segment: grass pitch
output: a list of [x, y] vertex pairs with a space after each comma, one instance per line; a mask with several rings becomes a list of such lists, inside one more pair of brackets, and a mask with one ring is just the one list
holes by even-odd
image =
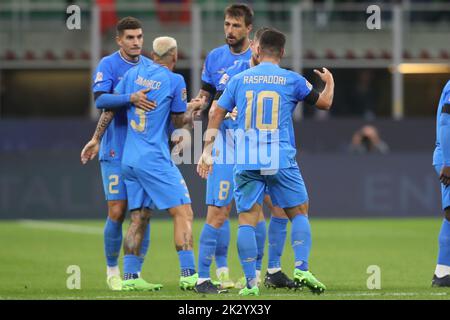
[[[147, 281], [164, 284], [162, 291], [151, 293], [129, 293], [108, 291], [105, 280], [105, 259], [103, 253], [103, 221], [9, 221], [0, 223], [0, 299], [162, 299], [166, 300], [239, 299], [236, 289], [222, 296], [205, 296], [190, 292], [183, 292], [178, 287], [179, 265], [173, 242], [173, 228], [171, 220], [154, 220], [152, 222], [150, 247], [144, 266], [142, 275]], [[314, 296], [306, 289], [302, 291], [275, 290], [262, 287], [260, 299], [318, 299], [450, 299], [450, 289], [430, 288], [437, 255], [437, 239], [442, 219], [386, 219], [332, 220], [311, 218], [313, 245], [310, 260], [311, 271], [329, 288], [324, 295]], [[229, 253], [229, 265], [232, 278], [236, 280], [242, 275], [236, 248], [237, 220], [231, 222], [232, 234]], [[69, 275], [66, 270], [72, 265], [79, 266], [81, 271], [81, 290], [69, 290], [66, 285]], [[290, 224], [282, 264], [283, 269], [291, 278], [293, 269], [293, 252], [290, 246]], [[381, 289], [368, 290], [367, 281], [371, 274], [367, 273], [368, 266], [377, 265], [381, 271]], [[203, 222], [201, 218], [196, 220], [194, 227], [195, 254], [197, 259], [198, 240]], [[267, 247], [263, 263], [263, 275], [267, 266]], [[124, 234], [129, 223], [125, 222]], [[214, 265], [211, 274], [216, 274]]]

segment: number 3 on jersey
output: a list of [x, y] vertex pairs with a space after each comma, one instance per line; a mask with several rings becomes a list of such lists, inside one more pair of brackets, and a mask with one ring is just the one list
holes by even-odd
[[145, 111], [141, 109], [136, 108], [135, 111], [135, 113], [139, 116], [139, 120], [138, 124], [135, 120], [131, 120], [130, 123], [131, 127], [136, 131], [138, 132], [142, 132], [145, 130], [146, 120]]
[[[280, 97], [278, 93], [274, 91], [262, 91], [257, 94], [256, 122], [256, 128], [260, 130], [274, 130], [278, 128], [278, 113], [279, 109]], [[247, 102], [245, 120], [245, 126], [246, 130], [252, 128], [253, 117], [253, 113], [254, 91], [246, 91], [246, 96]], [[270, 100], [271, 104], [271, 123], [264, 123], [264, 113], [269, 111], [268, 104], [267, 104]]]

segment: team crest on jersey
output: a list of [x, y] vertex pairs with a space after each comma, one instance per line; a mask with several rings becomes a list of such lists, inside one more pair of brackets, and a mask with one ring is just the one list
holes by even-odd
[[115, 152], [112, 148], [110, 151], [110, 157], [114, 158], [115, 156]]
[[182, 101], [188, 100], [187, 99], [187, 92], [186, 88], [183, 88], [181, 94]]
[[229, 75], [225, 73], [225, 75], [224, 73], [219, 82], [219, 83], [224, 85], [228, 82], [229, 78]]
[[99, 82], [103, 80], [103, 73], [101, 72], [97, 72], [95, 80], [95, 82]]
[[307, 80], [306, 81], [306, 85], [309, 90], [312, 90], [313, 87], [311, 83]]

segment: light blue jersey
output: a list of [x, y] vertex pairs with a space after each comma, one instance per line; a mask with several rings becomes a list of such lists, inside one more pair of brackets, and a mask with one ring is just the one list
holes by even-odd
[[[443, 90], [440, 99], [437, 111], [436, 122], [436, 137], [435, 148], [433, 156], [433, 165], [441, 165], [444, 163], [441, 145], [441, 140], [442, 138], [440, 132], [441, 126], [440, 121], [441, 123], [442, 108], [443, 110], [444, 105], [450, 105], [450, 81], [448, 81]], [[450, 159], [445, 159], [449, 162], [450, 162]], [[446, 138], [450, 139], [450, 137]]]
[[[437, 110], [436, 125], [436, 145], [433, 156], [433, 164], [439, 177], [442, 166], [450, 166], [450, 81], [448, 81], [442, 92]], [[450, 207], [450, 186], [447, 186], [441, 183], [441, 199], [442, 209], [444, 210]]]
[[[305, 78], [294, 72], [282, 68], [272, 63], [265, 62], [238, 74], [231, 78], [224, 92], [218, 102], [219, 107], [231, 112], [235, 105], [238, 111], [237, 122], [237, 127], [242, 134], [235, 133], [235, 143], [236, 169], [241, 170], [275, 169], [288, 168], [296, 165], [296, 149], [292, 142], [292, 114], [298, 102], [304, 100], [311, 92], [312, 86]], [[249, 139], [248, 132], [255, 134], [255, 139]]]
[[293, 141], [292, 114], [298, 102], [308, 97], [312, 90], [312, 85], [299, 74], [283, 69], [272, 63], [264, 62], [256, 66], [231, 77], [225, 90], [218, 102], [218, 106], [230, 111], [236, 106], [238, 110], [237, 127], [235, 134], [235, 149], [236, 161], [234, 173], [235, 188], [234, 193], [238, 213], [249, 211], [255, 203], [262, 204], [265, 193], [269, 193], [274, 205], [282, 208], [293, 207], [308, 201], [307, 191], [295, 159], [296, 149]]
[[[213, 151], [218, 154], [216, 163], [214, 165], [212, 173], [208, 175], [207, 183], [206, 200], [206, 205], [225, 206], [232, 202], [233, 197], [234, 181], [233, 183], [234, 143], [232, 132], [235, 128], [236, 122], [231, 119], [225, 119], [222, 123], [219, 129], [221, 139], [216, 140]], [[211, 51], [208, 55], [205, 61], [202, 73], [202, 81], [218, 91], [220, 90], [220, 82], [228, 68], [236, 66], [242, 61], [248, 62], [252, 54], [249, 47], [244, 53], [236, 54], [232, 53], [228, 45], [224, 45]]]
[[[127, 60], [120, 54], [120, 50], [103, 58], [100, 62], [93, 76], [93, 90], [94, 94], [100, 92], [109, 93], [113, 93], [115, 87], [123, 77], [126, 72], [133, 67], [139, 65], [150, 65], [154, 63], [151, 60], [141, 55], [138, 62], [134, 63]], [[123, 148], [125, 141], [127, 126], [126, 110], [122, 108], [116, 111], [114, 118], [106, 130], [103, 136], [100, 147], [99, 156], [99, 160], [115, 160], [119, 161], [121, 160]]]
[[120, 94], [132, 93], [146, 88], [150, 88], [147, 98], [156, 102], [158, 108], [147, 112], [137, 108], [131, 104], [127, 110], [128, 121], [127, 134], [122, 161], [122, 168], [127, 189], [129, 207], [130, 211], [137, 208], [155, 206], [161, 210], [170, 208], [180, 205], [190, 203], [190, 199], [185, 182], [178, 169], [171, 159], [168, 140], [171, 113], [185, 113], [187, 106], [187, 95], [185, 81], [181, 75], [173, 73], [167, 68], [157, 64], [146, 66], [139, 66], [128, 71], [124, 78], [117, 86], [115, 90]]

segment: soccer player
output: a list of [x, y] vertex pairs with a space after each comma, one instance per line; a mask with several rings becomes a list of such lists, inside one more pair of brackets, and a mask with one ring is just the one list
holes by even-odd
[[437, 263], [432, 282], [432, 286], [441, 287], [450, 287], [450, 81], [448, 81], [441, 95], [437, 112], [436, 139], [436, 145], [433, 157], [433, 164], [441, 182], [441, 191], [442, 207], [445, 217], [443, 220], [439, 236], [439, 249]]
[[[104, 249], [107, 265], [107, 284], [111, 290], [121, 290], [122, 284], [118, 262], [122, 240], [122, 226], [125, 216], [127, 204], [127, 197], [121, 171], [121, 158], [126, 135], [126, 111], [117, 109], [124, 106], [131, 102], [145, 110], [150, 110], [155, 107], [154, 103], [146, 99], [145, 90], [125, 95], [114, 95], [113, 90], [125, 73], [131, 68], [138, 65], [147, 65], [152, 64], [151, 60], [141, 55], [143, 43], [142, 25], [138, 19], [131, 17], [125, 17], [118, 22], [116, 40], [119, 50], [101, 60], [94, 74], [93, 92], [97, 108], [104, 109], [92, 138], [83, 149], [81, 155], [81, 160], [83, 164], [95, 157], [98, 152], [100, 140], [101, 141], [99, 157], [104, 189], [108, 208], [108, 215], [104, 230]], [[150, 236], [150, 226], [147, 227], [140, 255], [140, 270], [149, 246]], [[141, 289], [153, 289], [150, 284]]]
[[[153, 54], [154, 65], [142, 65], [128, 71], [115, 90], [117, 94], [127, 94], [141, 90], [150, 89], [147, 95], [149, 100], [156, 101], [157, 108], [149, 112], [137, 108], [131, 104], [127, 109], [128, 123], [127, 134], [122, 161], [122, 170], [127, 190], [129, 211], [141, 219], [129, 227], [140, 229], [140, 235], [150, 215], [149, 209], [155, 207], [161, 210], [168, 210], [174, 221], [174, 235], [175, 245], [179, 258], [181, 273], [179, 282], [180, 288], [189, 290], [194, 289], [198, 277], [194, 262], [192, 229], [193, 215], [188, 188], [180, 172], [172, 160], [168, 143], [169, 138], [168, 133], [171, 120], [176, 128], [180, 128], [191, 121], [192, 112], [201, 107], [204, 102], [199, 100], [187, 104], [186, 84], [182, 76], [172, 72], [177, 60], [177, 44], [175, 39], [168, 37], [160, 37], [153, 40]], [[127, 245], [124, 257], [124, 279], [123, 286], [125, 290], [133, 290], [134, 285], [139, 279], [139, 258], [138, 254], [141, 241], [141, 237], [134, 237]]]
[[[205, 177], [211, 172], [213, 160], [211, 151], [213, 139], [226, 113], [230, 111], [236, 106], [238, 110], [238, 128], [235, 133], [235, 155], [237, 159], [234, 172], [236, 205], [239, 216], [238, 245], [239, 256], [247, 281], [247, 286], [239, 291], [240, 296], [259, 295], [256, 274], [256, 265], [257, 247], [255, 230], [266, 186], [270, 194], [274, 205], [282, 207], [292, 223], [291, 241], [295, 255], [294, 281], [300, 285], [304, 285], [316, 293], [322, 293], [326, 288], [309, 270], [308, 261], [311, 245], [311, 233], [308, 218], [308, 198], [305, 186], [295, 159], [296, 150], [292, 145], [290, 137], [292, 122], [292, 113], [299, 101], [306, 101], [328, 111], [332, 103], [334, 88], [333, 76], [325, 67], [322, 72], [314, 70], [326, 84], [322, 93], [318, 93], [306, 79], [298, 74], [278, 67], [284, 53], [285, 35], [275, 30], [268, 30], [262, 34], [257, 52], [260, 58], [260, 64], [231, 78], [217, 104], [210, 112], [208, 129], [213, 131], [212, 137], [206, 144], [197, 168], [199, 175]], [[264, 157], [263, 149], [272, 153]]]
[[[282, 209], [278, 207], [274, 207], [271, 202], [270, 197], [266, 195], [264, 201], [272, 213], [269, 228], [269, 260], [268, 269], [264, 279], [264, 283], [267, 287], [278, 288], [294, 288], [295, 284], [281, 269], [281, 259], [287, 232], [287, 223], [288, 219]], [[232, 131], [236, 125], [234, 112], [226, 115], [225, 124], [221, 126], [221, 134], [224, 139], [219, 146], [216, 143], [213, 153], [218, 153], [222, 164], [215, 163], [213, 171], [208, 177], [208, 183], [212, 182], [214, 176], [221, 175], [220, 188], [217, 184], [210, 187], [209, 183], [207, 188], [212, 191], [210, 197], [217, 193], [219, 197], [223, 195], [223, 183], [229, 183], [227, 187], [232, 197], [234, 187], [232, 171], [234, 166], [234, 147]], [[213, 255], [218, 234], [211, 231], [215, 224], [219, 224], [221, 221], [214, 221], [221, 217], [208, 217], [207, 222], [204, 226], [200, 240], [199, 259], [199, 278], [198, 285], [196, 289], [200, 292], [211, 292], [215, 290], [209, 278], [209, 273], [211, 261], [209, 257]], [[213, 105], [216, 104], [230, 78], [239, 73], [259, 64], [259, 58], [256, 53], [256, 48], [259, 43], [259, 39], [263, 32], [270, 29], [266, 27], [256, 30], [251, 46], [252, 54], [250, 60], [240, 60], [226, 70], [219, 82], [216, 88], [216, 93], [214, 97]], [[264, 252], [266, 232], [265, 217], [261, 209], [256, 230], [256, 236], [258, 252], [256, 263], [257, 277], [259, 280], [261, 271]], [[245, 277], [236, 282], [235, 287], [241, 288], [245, 287], [246, 283]], [[294, 139], [293, 131], [290, 139]], [[226, 133], [231, 130], [231, 134]], [[207, 239], [204, 234], [208, 234]], [[221, 219], [225, 219], [224, 215]], [[295, 142], [293, 144], [295, 148]]]
[[[234, 283], [230, 280], [227, 259], [230, 236], [229, 214], [233, 197], [232, 173], [233, 165], [223, 164], [207, 179], [206, 203], [208, 207], [206, 222], [200, 236], [199, 257], [199, 292], [211, 292], [215, 290], [209, 278], [209, 272], [212, 256], [215, 256], [216, 268], [216, 273], [223, 289], [234, 288]], [[252, 29], [253, 12], [246, 4], [233, 4], [226, 8], [224, 14], [224, 30], [226, 44], [214, 49], [207, 55], [202, 73], [202, 87], [197, 97], [203, 97], [209, 102], [214, 96], [216, 89], [225, 70], [239, 60], [249, 60], [251, 56], [249, 35]], [[223, 122], [221, 129], [224, 133], [232, 124], [231, 119]], [[265, 239], [265, 227], [264, 229], [264, 241]]]

